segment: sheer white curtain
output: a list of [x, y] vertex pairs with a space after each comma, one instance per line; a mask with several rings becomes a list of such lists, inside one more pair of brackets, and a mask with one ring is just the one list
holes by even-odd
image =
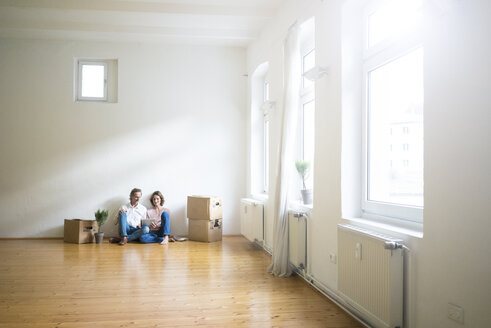
[[280, 143], [279, 158], [277, 170], [278, 174], [276, 181], [275, 202], [274, 200], [275, 212], [273, 238], [272, 263], [267, 271], [278, 277], [287, 277], [291, 275], [292, 271], [289, 264], [288, 257], [288, 217], [289, 181], [294, 171], [294, 154], [295, 138], [297, 127], [296, 123], [299, 98], [300, 76], [301, 72], [300, 63], [300, 54], [298, 37], [298, 33], [299, 28], [296, 22], [289, 30], [286, 38], [284, 42], [284, 84], [282, 101], [280, 136]]

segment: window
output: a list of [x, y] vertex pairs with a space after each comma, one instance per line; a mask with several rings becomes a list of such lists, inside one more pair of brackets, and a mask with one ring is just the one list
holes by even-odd
[[263, 99], [264, 103], [265, 102], [269, 101], [269, 82], [264, 82]]
[[76, 101], [88, 101], [111, 102], [117, 102], [117, 60], [101, 60], [75, 59], [75, 88], [74, 97]]
[[107, 64], [102, 62], [88, 62], [80, 61], [78, 66], [79, 72], [79, 81], [78, 100], [98, 100], [107, 101]]
[[[417, 25], [421, 23], [421, 12], [422, 0], [393, 0], [387, 1], [382, 5], [378, 5], [375, 10], [371, 10], [368, 14], [367, 21], [368, 28], [367, 39], [367, 46], [370, 48], [380, 45], [392, 39], [399, 38], [401, 35], [409, 33], [417, 29]], [[383, 1], [375, 1], [375, 6]]]
[[[315, 82], [304, 77], [303, 74], [315, 67], [315, 22], [313, 17], [302, 24], [300, 34], [301, 69], [302, 79], [300, 94], [300, 99], [298, 115], [298, 135], [297, 158], [309, 163], [309, 171], [306, 177], [305, 183], [306, 189], [313, 189], [314, 175], [314, 148], [315, 140], [314, 136], [315, 128]], [[302, 183], [299, 178], [298, 183], [299, 189], [303, 189]], [[297, 190], [297, 192], [300, 199], [300, 195]]]
[[310, 172], [307, 178], [306, 183], [307, 188], [313, 188], [313, 175], [314, 151], [314, 142], [315, 110], [315, 102], [313, 99], [302, 104], [302, 137], [301, 141], [302, 147], [302, 160], [309, 162], [311, 167]]
[[365, 105], [363, 122], [365, 134], [363, 142], [364, 148], [362, 154], [364, 160], [362, 200], [362, 216], [369, 218], [385, 217], [418, 222], [422, 222], [423, 198], [423, 48], [413, 32], [420, 20], [419, 13], [421, 2], [410, 0], [394, 0], [383, 6], [366, 9], [366, 35], [368, 39], [364, 53], [363, 68], [365, 77], [364, 100]]
[[[305, 50], [309, 52], [302, 56], [302, 73], [304, 73], [311, 69], [315, 66], [315, 49], [311, 49], [313, 50]], [[314, 82], [310, 80], [305, 77], [303, 77], [303, 89], [307, 89], [313, 86]], [[309, 46], [307, 49], [310, 48]]]
[[269, 105], [269, 82], [265, 81], [263, 91], [263, 98], [264, 102], [262, 108], [263, 106], [263, 173], [263, 193], [267, 194], [269, 187], [269, 122], [270, 124], [269, 117], [269, 111], [268, 113]]
[[266, 62], [257, 67], [253, 73], [251, 79], [251, 148], [251, 155], [250, 159], [251, 169], [251, 181], [250, 190], [251, 196], [266, 196], [269, 189], [269, 185], [270, 139], [270, 112], [274, 104], [270, 99], [270, 84], [267, 77], [269, 64]]
[[269, 117], [269, 113], [265, 112], [263, 116], [263, 148], [264, 152], [263, 157], [263, 191], [264, 193], [268, 193], [269, 187], [269, 122], [270, 124]]

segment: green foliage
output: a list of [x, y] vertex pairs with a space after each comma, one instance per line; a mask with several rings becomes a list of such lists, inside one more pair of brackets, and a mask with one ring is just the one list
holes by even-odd
[[104, 223], [107, 221], [108, 217], [108, 211], [106, 210], [102, 210], [98, 209], [95, 213], [94, 215], [99, 227], [99, 231]]
[[310, 164], [308, 161], [298, 160], [295, 163], [295, 164], [297, 171], [302, 179], [303, 184], [303, 188], [306, 189], [305, 181], [309, 173], [310, 168]]

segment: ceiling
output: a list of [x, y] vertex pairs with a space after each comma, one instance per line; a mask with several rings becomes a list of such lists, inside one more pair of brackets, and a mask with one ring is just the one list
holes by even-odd
[[245, 47], [258, 36], [260, 31], [271, 18], [275, 16], [278, 9], [285, 0], [0, 0], [0, 38], [58, 39], [142, 42], [170, 42], [196, 44], [235, 46]]

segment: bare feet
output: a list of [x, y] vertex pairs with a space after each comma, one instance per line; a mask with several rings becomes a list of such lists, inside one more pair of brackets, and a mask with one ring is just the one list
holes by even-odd
[[119, 245], [125, 245], [127, 242], [128, 241], [126, 236], [124, 237], [122, 237], [121, 242], [120, 240]]
[[160, 244], [163, 245], [167, 245], [169, 241], [169, 239], [168, 235], [166, 235], [163, 240]]

